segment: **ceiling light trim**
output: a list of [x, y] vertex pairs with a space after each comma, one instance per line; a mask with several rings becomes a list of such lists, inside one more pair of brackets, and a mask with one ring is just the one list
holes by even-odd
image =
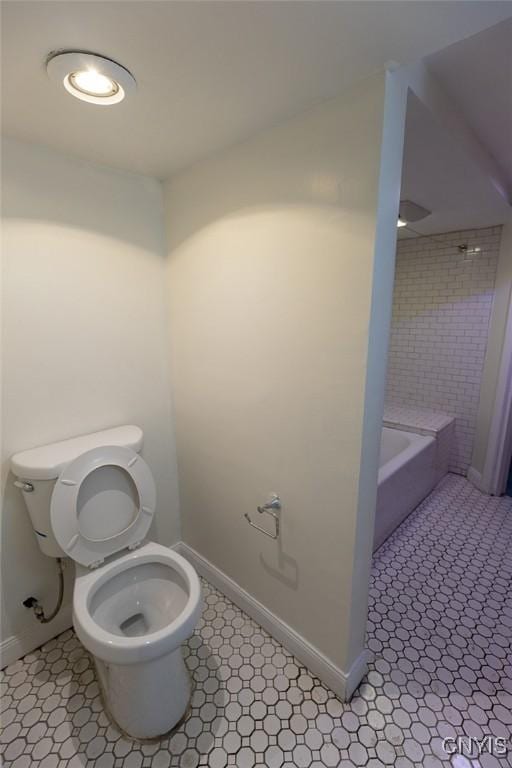
[[[124, 67], [110, 58], [88, 51], [66, 50], [54, 51], [48, 56], [46, 64], [48, 76], [53, 81], [64, 87], [68, 93], [83, 101], [103, 106], [113, 105], [120, 102], [136, 89], [136, 81], [132, 74]], [[90, 90], [82, 89], [77, 86], [77, 73], [93, 72], [110, 80], [113, 88], [105, 94], [101, 90], [96, 93]]]

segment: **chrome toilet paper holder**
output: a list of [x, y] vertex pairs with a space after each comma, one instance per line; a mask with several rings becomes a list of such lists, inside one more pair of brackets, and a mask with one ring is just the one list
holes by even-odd
[[244, 516], [251, 526], [265, 535], [275, 540], [280, 536], [280, 520], [281, 500], [277, 494], [272, 494], [268, 502], [262, 505], [256, 507], [259, 514], [265, 513], [269, 514], [273, 519], [275, 527], [275, 532], [273, 533], [266, 530], [252, 521], [248, 513], [244, 513]]

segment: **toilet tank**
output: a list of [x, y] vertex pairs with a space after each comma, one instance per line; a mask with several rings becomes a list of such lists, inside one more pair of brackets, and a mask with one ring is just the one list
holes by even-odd
[[112, 446], [127, 447], [136, 452], [140, 452], [144, 434], [138, 426], [126, 425], [89, 434], [34, 448], [13, 455], [11, 459], [11, 470], [17, 479], [17, 484], [24, 485], [21, 489], [37, 541], [43, 553], [51, 557], [64, 557], [65, 554], [56, 541], [51, 527], [50, 516], [51, 498], [56, 480], [67, 465], [86, 451], [103, 446]]

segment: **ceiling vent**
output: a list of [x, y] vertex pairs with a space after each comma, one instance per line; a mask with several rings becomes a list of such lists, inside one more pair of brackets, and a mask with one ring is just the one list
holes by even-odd
[[414, 223], [423, 219], [430, 215], [431, 211], [411, 201], [401, 199], [399, 207], [399, 220], [403, 222], [405, 227], [409, 223]]

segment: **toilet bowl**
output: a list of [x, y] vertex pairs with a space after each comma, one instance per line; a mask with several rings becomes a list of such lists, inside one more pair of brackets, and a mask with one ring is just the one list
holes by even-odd
[[149, 543], [92, 571], [82, 568], [77, 570], [73, 600], [73, 621], [76, 634], [86, 649], [93, 655], [106, 707], [114, 721], [129, 735], [143, 739], [162, 735], [176, 725], [186, 711], [191, 692], [190, 680], [182, 656], [181, 645], [193, 632], [201, 613], [201, 595], [199, 579], [191, 565], [177, 553], [156, 543]]
[[176, 552], [145, 539], [153, 518], [156, 502], [155, 484], [150, 469], [138, 453], [142, 444], [142, 431], [137, 427], [129, 426], [105, 431], [17, 454], [11, 461], [11, 466], [19, 481], [42, 552], [55, 557], [68, 556], [76, 562], [76, 576], [73, 597], [73, 623], [77, 636], [94, 659], [106, 709], [117, 725], [132, 738], [147, 739], [163, 735], [177, 725], [186, 712], [191, 694], [191, 685], [180, 646], [192, 634], [201, 614], [201, 591], [199, 579], [193, 567]]

